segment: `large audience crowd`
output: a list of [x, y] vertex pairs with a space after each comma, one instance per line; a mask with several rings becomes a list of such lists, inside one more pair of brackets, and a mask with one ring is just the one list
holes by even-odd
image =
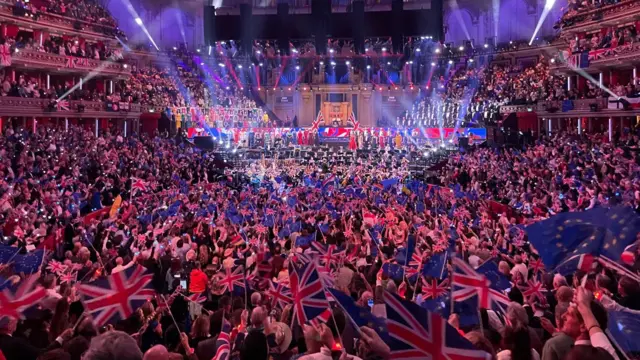
[[[320, 261], [322, 281], [377, 315], [390, 314], [385, 294], [395, 294], [424, 306], [431, 295], [429, 276], [418, 282], [403, 274], [416, 266], [432, 266], [430, 259], [445, 250], [453, 233], [457, 255], [474, 268], [493, 261], [511, 284], [507, 309], [499, 317], [492, 309], [482, 313], [481, 323], [465, 324], [457, 313], [447, 319], [458, 332], [495, 359], [587, 359], [620, 358], [603, 332], [607, 327], [605, 305], [639, 309], [640, 285], [632, 278], [601, 267], [558, 274], [550, 270], [541, 277], [544, 297], [522, 296], [528, 280], [536, 276], [536, 254], [523, 238], [520, 226], [562, 213], [622, 205], [640, 213], [640, 188], [637, 150], [640, 144], [636, 128], [616, 136], [612, 144], [604, 135], [558, 134], [550, 138], [541, 138], [524, 149], [479, 149], [452, 157], [440, 171], [433, 188], [406, 193], [411, 180], [407, 161], [383, 151], [348, 164], [327, 158], [305, 163], [289, 160], [252, 162], [222, 174], [212, 166], [216, 159], [177, 138], [134, 134], [126, 139], [116, 130], [104, 132], [98, 137], [79, 128], [59, 129], [40, 127], [36, 133], [6, 128], [0, 141], [2, 244], [21, 253], [45, 248], [44, 263], [36, 274], [45, 295], [33, 303], [39, 310], [25, 312], [26, 320], [11, 315], [0, 318], [0, 349], [6, 359], [120, 359], [212, 358], [225, 347], [218, 341], [230, 334], [229, 357], [243, 359], [325, 359], [350, 356], [368, 359], [393, 357], [396, 350], [370, 327], [354, 327], [351, 313], [333, 305], [324, 324], [303, 324], [292, 320], [301, 315], [284, 299], [276, 297], [278, 286], [293, 286], [291, 270], [305, 261]], [[160, 296], [118, 321], [92, 320], [82, 285], [142, 265], [152, 276], [151, 285]], [[2, 265], [3, 287], [25, 283], [24, 274], [14, 273], [11, 261]], [[413, 267], [398, 261], [396, 256], [409, 246], [411, 237], [420, 255]], [[232, 284], [225, 280], [233, 269], [245, 280]], [[87, 220], [86, 215], [100, 209], [115, 210]], [[496, 213], [489, 202], [502, 203], [508, 211]], [[388, 269], [391, 265], [404, 269], [399, 277]], [[335, 353], [337, 342], [346, 354]]]

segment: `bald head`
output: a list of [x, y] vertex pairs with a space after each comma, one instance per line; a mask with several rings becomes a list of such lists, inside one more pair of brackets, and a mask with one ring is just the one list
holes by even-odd
[[261, 326], [264, 322], [267, 316], [265, 309], [259, 306], [252, 311], [251, 316], [251, 325], [256, 326], [256, 327]]
[[156, 345], [152, 347], [144, 354], [143, 360], [163, 360], [168, 358], [169, 354], [169, 353], [165, 346], [161, 345]]

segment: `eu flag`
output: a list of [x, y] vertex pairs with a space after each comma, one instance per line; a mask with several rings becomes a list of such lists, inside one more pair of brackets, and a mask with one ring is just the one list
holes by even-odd
[[640, 218], [631, 208], [615, 207], [610, 209], [598, 208], [582, 212], [562, 213], [544, 221], [531, 225], [525, 229], [531, 243], [538, 251], [546, 267], [552, 269], [570, 258], [586, 254], [605, 257], [614, 261], [619, 261], [624, 249], [635, 241], [636, 235], [640, 230]]
[[0, 264], [12, 263], [13, 267], [13, 271], [16, 275], [20, 273], [31, 274], [37, 272], [40, 268], [43, 257], [43, 250], [37, 250], [24, 254], [20, 254], [20, 248], [7, 246], [0, 246]]
[[383, 341], [388, 342], [389, 338], [388, 330], [384, 319], [373, 316], [370, 309], [369, 309], [358, 306], [350, 296], [336, 289], [330, 288], [328, 290], [339, 305], [351, 319], [355, 326], [360, 327], [366, 326], [376, 331]]
[[635, 338], [640, 332], [640, 314], [633, 312], [621, 310], [621, 311], [610, 311], [608, 313], [608, 331], [622, 352], [626, 354], [628, 359], [637, 359], [640, 355], [640, 343]]
[[[478, 302], [477, 298], [471, 298], [463, 301], [454, 302], [454, 313], [459, 316], [460, 324], [461, 327], [470, 327], [480, 323], [478, 308]], [[426, 310], [440, 314], [444, 318], [448, 318], [451, 314], [450, 304], [451, 306], [450, 294], [439, 298], [426, 300], [420, 305]]]

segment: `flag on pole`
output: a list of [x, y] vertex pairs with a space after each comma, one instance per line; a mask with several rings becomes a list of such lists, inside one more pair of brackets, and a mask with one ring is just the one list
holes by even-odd
[[323, 111], [319, 111], [315, 120], [312, 124], [312, 130], [318, 130], [320, 126], [321, 123], [324, 123], [324, 120], [322, 112]]
[[146, 272], [145, 268], [136, 264], [135, 266], [104, 278], [96, 280], [88, 284], [81, 284], [77, 285], [78, 292], [84, 296], [84, 303], [86, 311], [93, 315], [96, 324], [101, 325], [114, 322], [128, 318], [134, 311], [142, 305], [156, 293], [152, 288], [151, 283], [153, 275]]

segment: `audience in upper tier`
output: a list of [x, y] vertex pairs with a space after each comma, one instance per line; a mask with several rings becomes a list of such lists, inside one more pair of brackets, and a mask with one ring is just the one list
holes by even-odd
[[[4, 2], [10, 2], [28, 11], [36, 17], [41, 13], [49, 13], [72, 18], [83, 21], [89, 24], [87, 29], [104, 33], [108, 35], [114, 35], [120, 37], [126, 41], [126, 35], [117, 28], [117, 22], [105, 8], [96, 0], [83, 0], [79, 1], [63, 0], [32, 0], [28, 1], [24, 0], [6, 1]], [[80, 28], [86, 28], [84, 25]], [[104, 25], [102, 26], [94, 26], [96, 25]]]

